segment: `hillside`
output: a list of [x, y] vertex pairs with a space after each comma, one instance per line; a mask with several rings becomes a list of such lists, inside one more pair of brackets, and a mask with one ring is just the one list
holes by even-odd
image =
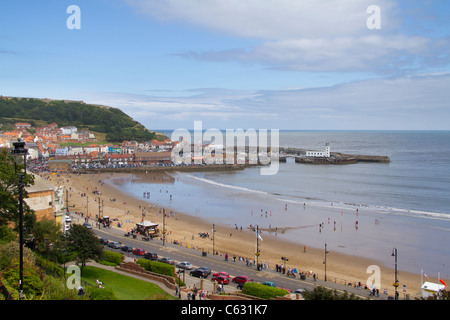
[[87, 104], [81, 101], [68, 101], [43, 99], [23, 98], [7, 98], [3, 97], [0, 100], [0, 123], [7, 124], [18, 120], [33, 123], [56, 123], [60, 126], [74, 126], [105, 134], [107, 142], [120, 142], [126, 140], [146, 141], [158, 138], [156, 133], [148, 130], [141, 124], [120, 110], [116, 108]]

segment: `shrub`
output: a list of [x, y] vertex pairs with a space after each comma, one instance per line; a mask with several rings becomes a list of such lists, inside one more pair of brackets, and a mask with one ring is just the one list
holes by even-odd
[[136, 262], [140, 265], [146, 270], [152, 272], [169, 276], [174, 277], [175, 273], [174, 272], [174, 266], [156, 261], [153, 261], [145, 259], [140, 259]]
[[62, 278], [58, 279], [51, 276], [47, 276], [43, 281], [45, 286], [43, 294], [40, 299], [45, 300], [88, 300], [89, 297], [85, 296], [77, 296], [77, 289], [69, 289], [66, 284], [65, 279]]
[[[44, 289], [44, 285], [41, 280], [38, 272], [35, 268], [29, 267], [24, 267], [23, 272], [23, 289], [26, 299], [33, 299], [33, 298], [41, 295]], [[4, 270], [3, 271], [2, 276], [11, 287], [14, 291], [19, 289], [19, 278], [20, 280], [19, 271], [19, 263], [14, 263], [12, 266]]]
[[[18, 260], [20, 249], [19, 243], [15, 241], [14, 241], [7, 243], [0, 246], [0, 255], [6, 257], [7, 259], [3, 260], [6, 262], [7, 260], [11, 261]], [[24, 246], [23, 249], [23, 254], [24, 264], [27, 266], [33, 266], [35, 263], [35, 256], [33, 252], [28, 248]]]
[[38, 256], [36, 256], [36, 266], [37, 266], [45, 272], [45, 274], [59, 277], [63, 277], [65, 272], [62, 267], [42, 257]]
[[339, 293], [335, 290], [333, 290], [327, 289], [321, 286], [317, 286], [319, 287], [315, 287], [312, 291], [308, 290], [307, 290], [302, 294], [305, 300], [359, 300], [361, 299], [354, 294], [348, 294], [347, 290], [343, 292], [345, 293]]
[[99, 288], [91, 286], [87, 287], [87, 292], [89, 296], [92, 300], [118, 300], [116, 296], [115, 295], [113, 290], [108, 288]]
[[269, 299], [274, 298], [288, 294], [288, 291], [283, 289], [273, 287], [257, 283], [247, 282], [243, 287], [243, 293], [249, 295], [257, 297], [264, 299]]
[[123, 262], [123, 255], [120, 253], [104, 250], [102, 254], [102, 259], [104, 260], [115, 264], [118, 265]]

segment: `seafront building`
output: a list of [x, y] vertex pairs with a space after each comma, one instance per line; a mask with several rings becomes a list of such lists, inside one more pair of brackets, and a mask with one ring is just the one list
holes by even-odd
[[330, 145], [331, 144], [327, 143], [325, 145], [325, 150], [323, 151], [306, 151], [306, 157], [310, 157], [317, 158], [321, 157], [326, 158], [330, 158], [330, 153], [331, 155], [330, 149]]

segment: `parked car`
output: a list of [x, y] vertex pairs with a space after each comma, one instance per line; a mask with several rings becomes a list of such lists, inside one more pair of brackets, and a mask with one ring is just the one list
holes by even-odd
[[193, 270], [190, 273], [191, 277], [192, 276], [204, 278], [207, 278], [208, 276], [211, 272], [209, 268], [207, 267], [200, 267]]
[[271, 281], [266, 281], [261, 284], [265, 285], [273, 287], [276, 287], [275, 283]]
[[111, 241], [113, 242], [110, 242], [106, 245], [111, 248], [117, 249], [121, 247], [120, 243], [116, 241]]
[[305, 289], [296, 289], [291, 292], [294, 293], [303, 294], [305, 291]]
[[161, 257], [163, 258], [159, 258], [158, 261], [160, 262], [169, 264], [174, 265], [175, 263], [175, 262], [172, 258], [168, 257]]
[[108, 242], [108, 239], [104, 238], [100, 238], [100, 243], [104, 245], [108, 244], [109, 240]]
[[158, 257], [157, 253], [153, 252], [148, 252], [144, 254], [144, 258], [150, 260], [157, 260], [158, 258]]
[[190, 263], [186, 261], [182, 262], [180, 262], [176, 264], [176, 267], [179, 268], [187, 270], [189, 270], [193, 269], [193, 265]]
[[222, 276], [228, 278], [230, 281], [230, 275], [226, 272], [216, 272], [218, 273], [214, 273], [213, 276], [213, 277], [216, 276]]
[[145, 250], [141, 248], [136, 248], [132, 251], [133, 253], [133, 254], [141, 256], [145, 254]]
[[230, 281], [228, 277], [217, 275], [218, 276], [213, 276], [211, 280], [214, 281], [216, 281], [220, 284], [229, 284]]
[[133, 248], [131, 246], [125, 245], [121, 247], [121, 250], [125, 252], [132, 252], [133, 250]]
[[86, 222], [87, 223], [83, 223], [83, 227], [84, 226], [88, 229], [92, 229], [92, 225], [91, 224]]
[[243, 283], [242, 284], [250, 281], [251, 283], [253, 280], [253, 278], [248, 276], [237, 276], [232, 279], [232, 281], [235, 283], [239, 284]]

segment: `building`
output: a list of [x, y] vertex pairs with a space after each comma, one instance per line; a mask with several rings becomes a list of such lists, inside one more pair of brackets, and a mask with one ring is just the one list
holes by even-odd
[[134, 164], [133, 154], [109, 154], [107, 155], [106, 156], [106, 164], [109, 166], [115, 166], [130, 165]]
[[133, 155], [135, 155], [134, 161], [136, 163], [134, 164], [143, 165], [168, 164], [172, 163], [172, 152], [168, 151], [164, 151], [166, 152], [137, 152]]
[[326, 143], [325, 146], [325, 151], [306, 151], [306, 157], [321, 158], [329, 158], [330, 156], [330, 147], [329, 143]]
[[14, 124], [15, 129], [20, 130], [26, 130], [31, 128], [32, 126], [31, 124], [27, 123], [15, 123], [15, 126]]
[[72, 160], [68, 159], [53, 159], [48, 161], [48, 167], [50, 172], [70, 172], [72, 169]]
[[25, 188], [29, 197], [23, 199], [34, 212], [38, 221], [44, 218], [56, 221], [61, 223], [61, 217], [64, 212], [64, 208], [65, 204], [64, 199], [64, 186], [58, 187], [47, 180], [39, 176], [34, 174], [34, 185]]
[[428, 282], [424, 282], [421, 288], [422, 290], [422, 298], [432, 297], [434, 295], [438, 295], [438, 294], [440, 291], [445, 289], [445, 286], [440, 284]]
[[62, 127], [60, 128], [62, 135], [70, 135], [75, 132], [77, 132], [77, 127], [73, 126], [68, 126], [66, 127]]

